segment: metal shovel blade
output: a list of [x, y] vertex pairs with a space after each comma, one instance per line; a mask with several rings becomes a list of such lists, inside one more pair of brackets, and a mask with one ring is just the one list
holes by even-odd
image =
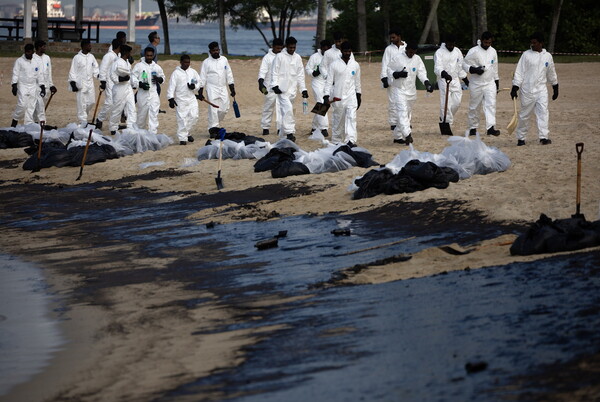
[[221, 177], [221, 172], [219, 169], [217, 177], [215, 179], [218, 191], [224, 188], [223, 183], [223, 181]]
[[452, 136], [453, 134], [451, 130], [450, 123], [441, 122], [440, 124], [439, 122], [440, 131], [442, 135], [447, 135]]

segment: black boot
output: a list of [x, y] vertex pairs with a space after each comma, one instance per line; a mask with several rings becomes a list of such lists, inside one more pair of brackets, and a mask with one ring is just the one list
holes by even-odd
[[324, 137], [328, 137], [329, 133], [328, 135], [328, 130], [326, 129], [322, 129], [321, 132]]
[[97, 119], [96, 122], [96, 128], [101, 130], [103, 125], [103, 122]]
[[13, 128], [17, 126], [18, 122], [18, 121], [13, 119], [11, 123], [11, 127], [13, 127]]
[[186, 137], [188, 138], [188, 142], [194, 142], [194, 138], [191, 136]]
[[285, 137], [289, 140], [293, 142], [297, 141], [296, 140], [296, 138], [293, 134], [289, 134]]
[[208, 130], [209, 134], [209, 138], [214, 139], [218, 138], [219, 130], [219, 128], [217, 127], [213, 127]]
[[474, 128], [470, 129], [469, 136], [476, 136], [476, 130], [477, 129]]
[[493, 125], [492, 127], [491, 126], [487, 131], [487, 135], [499, 136], [500, 135], [500, 131], [495, 129]]
[[263, 129], [262, 134], [264, 136], [268, 135], [270, 134], [269, 129]]

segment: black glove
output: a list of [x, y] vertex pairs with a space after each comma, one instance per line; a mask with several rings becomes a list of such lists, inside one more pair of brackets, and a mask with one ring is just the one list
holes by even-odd
[[203, 95], [203, 88], [200, 88], [198, 92], [198, 95], [195, 97], [201, 101], [203, 101], [205, 99]]
[[433, 88], [433, 87], [427, 79], [424, 83], [427, 92], [432, 93], [434, 89]]
[[128, 75], [124, 76], [118, 76], [119, 83], [120, 82], [125, 82], [130, 80], [130, 76]]
[[404, 70], [400, 71], [396, 71], [393, 73], [393, 77], [396, 79], [403, 78], [407, 78], [408, 76], [408, 72]]
[[389, 87], [388, 78], [386, 77], [382, 78], [381, 77], [381, 81], [383, 85], [383, 88], [387, 88]]
[[510, 93], [511, 99], [519, 98], [518, 97], [517, 91], [519, 90], [519, 87], [514, 85], [513, 85]]
[[41, 85], [40, 88], [41, 92], [40, 90], [40, 96], [43, 97], [46, 95], [46, 90], [45, 85]]
[[441, 77], [447, 81], [451, 81], [452, 79], [451, 75], [449, 74], [445, 71], [445, 70], [441, 72]]
[[77, 92], [80, 90], [77, 87], [76, 82], [74, 81], [70, 81], [70, 84], [73, 92]]
[[261, 77], [258, 81], [258, 87], [259, 91], [265, 95], [269, 92], [264, 84], [264, 79], [262, 78]]
[[174, 108], [178, 105], [177, 104], [174, 98], [170, 98], [169, 100], [168, 98], [169, 106], [169, 107], [173, 109]]
[[356, 93], [357, 102], [358, 106], [357, 104], [357, 111], [360, 108], [362, 100], [361, 97], [361, 93]]
[[469, 68], [469, 72], [472, 74], [482, 75], [484, 72], [484, 71], [483, 67], [476, 67], [472, 66]]
[[282, 94], [283, 93], [279, 88], [278, 86], [274, 86], [272, 89], [274, 93], [278, 94]]
[[187, 86], [190, 90], [194, 90], [195, 88], [195, 84], [193, 83], [188, 83]]
[[145, 82], [141, 82], [140, 84], [139, 82], [139, 87], [144, 90], [149, 90], [150, 88], [150, 84]]
[[307, 90], [303, 90], [302, 93], [302, 98], [306, 98], [305, 99], [309, 97]]
[[105, 90], [106, 88], [106, 81], [101, 81], [100, 83], [100, 87], [98, 87], [102, 90]]
[[316, 77], [321, 74], [320, 73], [319, 67], [318, 65], [317, 67], [312, 73], [313, 77]]
[[324, 97], [323, 95], [323, 104], [329, 104], [329, 95], [325, 95]]
[[236, 93], [234, 84], [229, 84], [230, 93], [231, 97], [235, 97]]
[[134, 60], [133, 56], [130, 55], [128, 59], [128, 61], [130, 65], [134, 64]]
[[164, 80], [162, 77], [155, 76], [152, 77], [152, 82], [155, 84], [161, 84], [165, 81]]
[[13, 83], [12, 86], [12, 93], [15, 97], [17, 94], [18, 90], [17, 83]]
[[463, 81], [467, 87], [469, 86], [469, 82], [468, 78], [464, 77], [466, 78], [463, 78]]
[[556, 84], [552, 86], [553, 90], [552, 100], [556, 100], [558, 98], [559, 94], [559, 86], [560, 85]]
[[495, 80], [494, 82], [495, 82], [497, 93], [499, 90], [499, 80]]
[[55, 94], [57, 92], [57, 88], [55, 86], [51, 86], [50, 89], [51, 94]]

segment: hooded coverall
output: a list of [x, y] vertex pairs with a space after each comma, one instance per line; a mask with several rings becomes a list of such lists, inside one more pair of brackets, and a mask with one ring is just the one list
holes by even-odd
[[280, 129], [277, 107], [278, 102], [277, 94], [269, 90], [268, 87], [271, 80], [271, 75], [273, 64], [276, 55], [270, 48], [268, 52], [262, 59], [258, 75], [258, 79], [263, 79], [265, 87], [267, 87], [267, 92], [264, 96], [263, 108], [261, 118], [261, 129], [270, 129], [273, 113], [275, 114], [277, 129]]
[[183, 141], [187, 142], [191, 130], [198, 120], [198, 103], [194, 91], [188, 88], [187, 84], [192, 83], [197, 86], [199, 79], [199, 75], [193, 68], [189, 67], [184, 71], [179, 65], [173, 72], [170, 77], [167, 93], [167, 99], [174, 99], [177, 104], [176, 109], [176, 114], [178, 127], [177, 134], [179, 141]]
[[95, 104], [95, 97], [94, 78], [98, 76], [99, 72], [98, 64], [92, 53], [85, 54], [81, 51], [73, 57], [68, 77], [68, 82], [74, 81], [79, 90], [76, 92], [77, 112], [77, 117], [80, 124], [84, 126], [87, 125], [88, 114]]
[[14, 64], [11, 84], [17, 84], [17, 103], [12, 116], [13, 120], [17, 120], [24, 119], [24, 124], [30, 124], [35, 122], [33, 116], [37, 103], [37, 98], [41, 98], [40, 93], [40, 85], [43, 85], [42, 76], [42, 66], [41, 59], [34, 56], [30, 61], [23, 55], [16, 60]]
[[45, 101], [50, 95], [50, 87], [54, 86], [52, 76], [52, 66], [50, 58], [47, 54], [43, 54], [40, 56], [34, 53], [33, 57], [39, 59], [42, 66], [42, 71], [40, 75], [41, 80], [40, 85], [44, 85], [46, 89], [46, 93], [44, 97], [36, 97], [37, 101], [34, 114], [34, 119], [37, 118], [37, 121], [46, 121], [45, 108]]
[[333, 142], [356, 143], [357, 141], [356, 114], [358, 105], [357, 100], [357, 93], [361, 93], [360, 67], [354, 58], [350, 58], [347, 64], [341, 58], [328, 65], [328, 74], [323, 93], [330, 96], [329, 100], [331, 101], [335, 98], [342, 99], [332, 104], [334, 117], [331, 122], [336, 124], [332, 126], [332, 138]]
[[138, 111], [137, 112], [137, 126], [146, 129], [155, 134], [157, 133], [158, 124], [158, 115], [160, 104], [160, 99], [157, 90], [157, 84], [152, 81], [152, 77], [166, 79], [163, 70], [158, 64], [153, 61], [148, 65], [143, 58], [141, 61], [134, 66], [132, 73], [138, 83], [147, 83], [151, 86], [149, 90], [145, 90], [138, 85], [137, 98]]
[[[381, 64], [381, 69], [380, 78], [387, 78], [387, 69], [390, 62], [395, 56], [405, 51], [405, 42], [400, 46], [396, 46], [394, 43], [390, 44], [385, 48]], [[391, 127], [397, 125], [397, 115], [393, 107], [394, 103], [393, 98], [393, 91], [390, 85], [386, 90], [388, 97], [388, 121]]]
[[[111, 131], [115, 131], [118, 129], [122, 111], [127, 117], [127, 128], [133, 128], [137, 118], [133, 88], [137, 88], [138, 84], [137, 80], [131, 71], [131, 66], [128, 61], [122, 58], [118, 58], [113, 64], [110, 74], [110, 78], [113, 83], [112, 94], [113, 106], [111, 111], [109, 129]], [[120, 82], [118, 77], [124, 77], [129, 76], [130, 80]]]
[[114, 62], [119, 58], [118, 54], [111, 50], [104, 55], [100, 64], [99, 71], [99, 81], [106, 81], [106, 87], [104, 91], [104, 100], [97, 117], [98, 120], [103, 122], [110, 118], [113, 105], [112, 98], [112, 94], [113, 82], [110, 75]]
[[[312, 78], [311, 85], [315, 99], [315, 102], [323, 102], [324, 89], [326, 80], [322, 73], [321, 73], [314, 78], [313, 73], [318, 67], [320, 73], [320, 65], [323, 59], [323, 55], [320, 49], [310, 56], [305, 68], [306, 74]], [[323, 116], [315, 113], [312, 122], [312, 131], [318, 131], [319, 133], [323, 130], [328, 128], [328, 118], [327, 113]]]
[[559, 84], [556, 73], [552, 55], [543, 48], [541, 52], [530, 50], [525, 51], [520, 58], [515, 71], [512, 84], [516, 86], [520, 87], [521, 93], [520, 100], [521, 106], [516, 134], [518, 140], [525, 140], [529, 124], [529, 118], [533, 110], [537, 118], [538, 133], [539, 139], [548, 139], [549, 130], [548, 129], [548, 94], [546, 85], [548, 81], [553, 85]]
[[199, 76], [199, 87], [206, 89], [206, 99], [220, 107], [218, 109], [208, 105], [208, 129], [220, 126], [220, 122], [225, 118], [230, 106], [228, 85], [234, 84], [234, 78], [230, 66], [226, 57], [222, 56], [216, 59], [210, 56], [203, 61]]
[[481, 75], [471, 73], [469, 86], [470, 94], [468, 117], [468, 121], [469, 129], [477, 129], [479, 124], [479, 112], [483, 103], [486, 125], [486, 130], [496, 125], [496, 97], [497, 89], [494, 81], [499, 80], [498, 69], [498, 57], [495, 49], [491, 46], [484, 50], [479, 44], [470, 49], [463, 61], [463, 70], [468, 73], [470, 67], [483, 67], [485, 72]]
[[446, 81], [441, 77], [442, 71], [446, 71], [452, 78], [449, 85], [448, 103], [446, 115], [446, 122], [452, 124], [454, 120], [454, 116], [460, 105], [462, 97], [462, 91], [461, 80], [467, 76], [466, 72], [462, 69], [463, 59], [463, 55], [459, 48], [455, 47], [450, 52], [446, 47], [445, 43], [442, 43], [440, 47], [434, 54], [434, 70], [439, 84], [440, 100], [440, 122], [443, 122], [444, 116], [444, 111], [446, 92]]
[[283, 92], [277, 95], [279, 102], [279, 115], [281, 119], [281, 128], [279, 136], [283, 138], [291, 134], [295, 134], [295, 124], [293, 104], [297, 93], [298, 87], [301, 92], [306, 90], [304, 74], [304, 67], [301, 57], [297, 53], [289, 54], [286, 47], [281, 52], [276, 55], [274, 62], [270, 87], [272, 88], [276, 86]]
[[[397, 116], [397, 125], [393, 132], [394, 139], [404, 139], [411, 134], [411, 129], [410, 125], [413, 106], [417, 98], [416, 85], [416, 77], [423, 83], [428, 80], [426, 68], [420, 56], [415, 55], [410, 59], [404, 51], [394, 57], [388, 65], [388, 81], [392, 90], [394, 109]], [[406, 71], [409, 75], [405, 78], [401, 78], [395, 79], [392, 74], [397, 71]]]

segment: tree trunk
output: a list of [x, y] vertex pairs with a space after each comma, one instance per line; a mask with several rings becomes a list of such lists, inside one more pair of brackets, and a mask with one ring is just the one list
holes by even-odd
[[38, 13], [37, 26], [37, 39], [42, 41], [48, 42], [48, 27], [47, 4], [47, 0], [37, 0]]
[[291, 24], [293, 19], [295, 15], [295, 9], [292, 9], [289, 16], [288, 15], [287, 24], [287, 35], [290, 36], [291, 34]]
[[318, 0], [317, 30], [315, 40], [315, 50], [320, 48], [320, 42], [326, 38], [327, 18], [327, 0]]
[[477, 18], [478, 38], [479, 38], [483, 32], [487, 31], [487, 11], [486, 0], [478, 0], [477, 13]]
[[358, 42], [358, 52], [363, 52], [367, 51], [367, 30], [366, 13], [366, 9], [365, 0], [356, 0], [357, 16]]
[[552, 53], [554, 52], [556, 35], [561, 10], [563, 2], [563, 0], [556, 0], [553, 15], [550, 35], [548, 45], [548, 52]]
[[220, 49], [222, 54], [226, 56], [229, 54], [228, 51], [226, 36], [225, 18], [224, 5], [224, 0], [219, 0], [218, 7], [219, 30], [220, 38]]
[[386, 46], [389, 44], [389, 32], [391, 28], [390, 23], [390, 19], [389, 14], [390, 16], [389, 0], [383, 0], [381, 3], [381, 11], [383, 18], [383, 27], [384, 31], [383, 42]]
[[437, 8], [439, 4], [440, 0], [431, 0], [431, 6], [429, 14], [424, 28], [421, 34], [421, 36], [418, 43], [421, 44], [425, 43], [425, 41], [428, 35], [432, 25], [433, 20], [436, 14]]
[[[438, 21], [437, 10], [436, 10], [428, 37], [428, 42], [432, 44], [436, 44], [436, 45], [440, 44], [440, 37], [439, 26]], [[430, 0], [430, 4], [433, 5], [434, 0]]]
[[157, 0], [158, 5], [163, 29], [163, 35], [164, 55], [171, 55], [170, 46], [170, 42], [168, 24], [168, 17], [165, 4], [165, 0]]
[[471, 0], [470, 3], [469, 8], [471, 20], [472, 32], [472, 45], [476, 44], [478, 37], [477, 27], [476, 6], [475, 1], [477, 0]]

